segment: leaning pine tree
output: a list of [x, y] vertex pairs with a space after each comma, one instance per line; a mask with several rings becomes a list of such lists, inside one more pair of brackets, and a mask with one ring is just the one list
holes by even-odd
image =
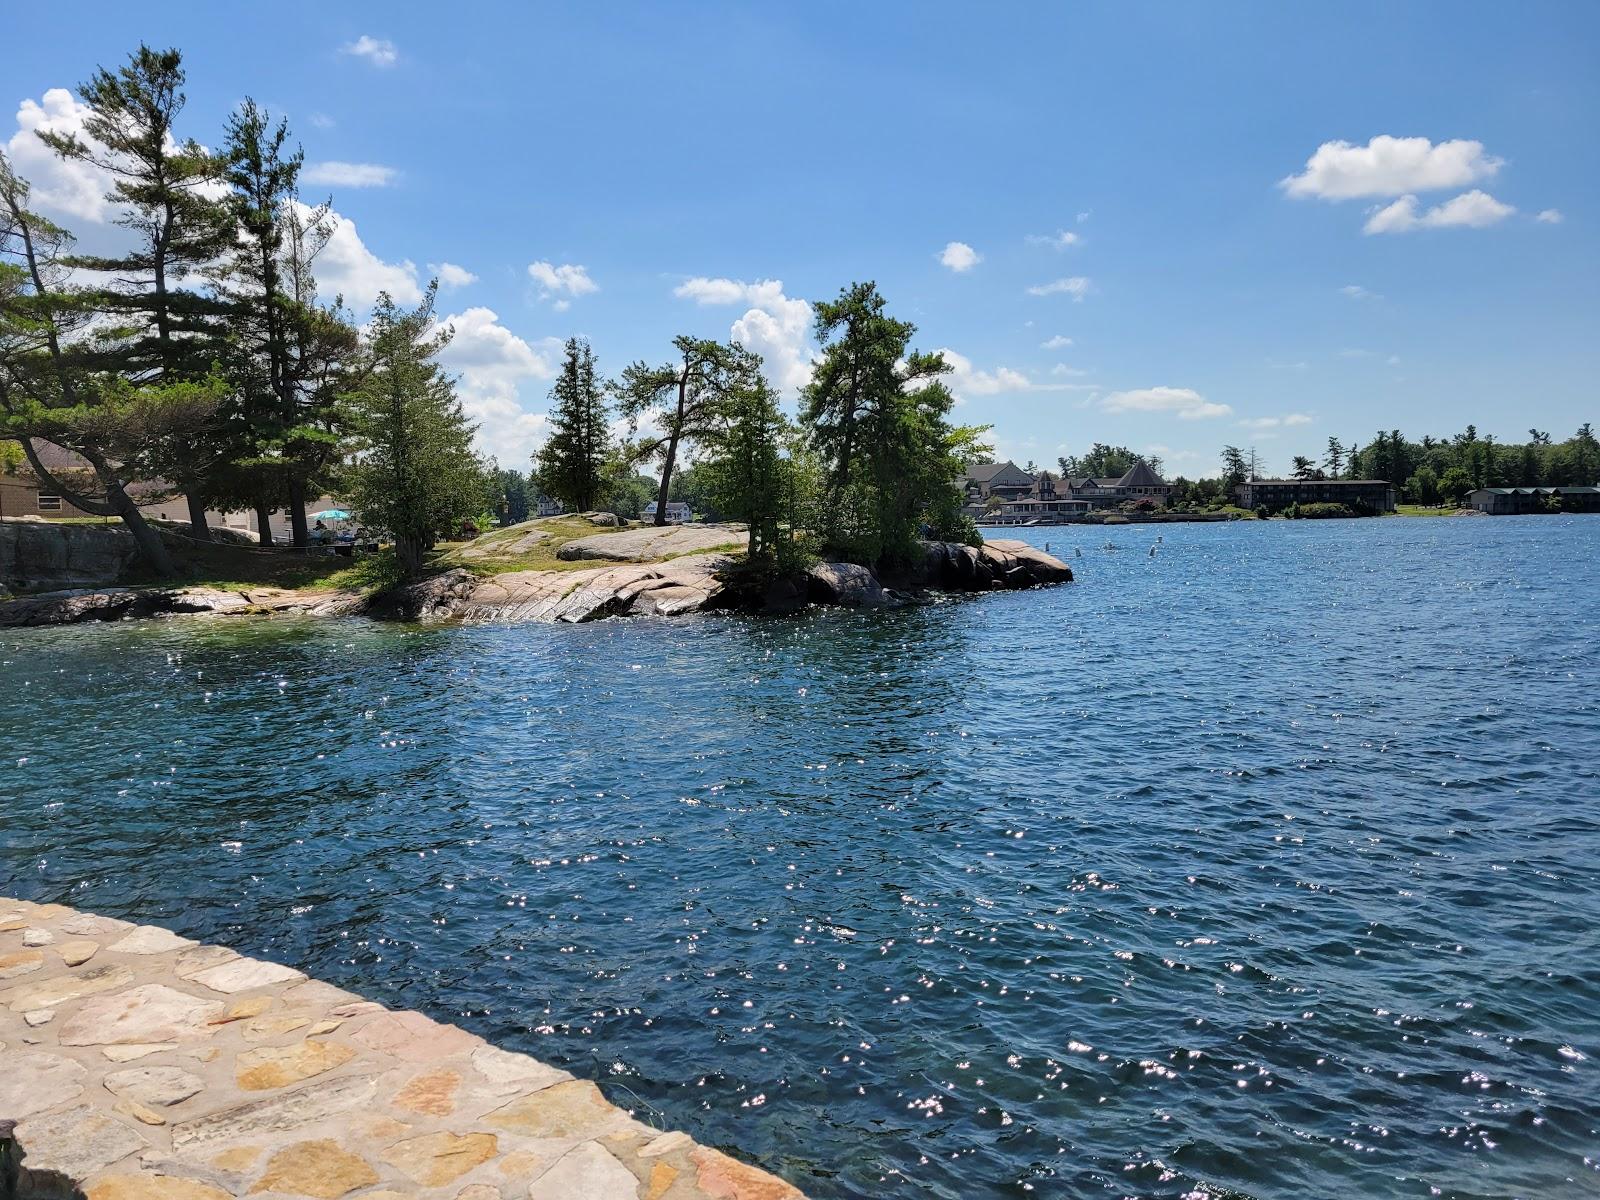
[[379, 295], [366, 336], [366, 362], [357, 388], [347, 395], [349, 425], [359, 448], [349, 475], [351, 504], [361, 522], [392, 535], [399, 567], [409, 577], [421, 572], [424, 554], [440, 539], [480, 513], [485, 493], [485, 467], [471, 447], [475, 429], [465, 417], [452, 381], [435, 359], [449, 340], [449, 332], [436, 330], [432, 317], [436, 286], [431, 284], [423, 303], [413, 311], [400, 310], [386, 292]]
[[595, 508], [605, 484], [611, 442], [607, 407], [603, 390], [596, 378], [593, 352], [587, 343], [574, 338], [568, 340], [561, 373], [551, 392], [551, 434], [535, 458], [534, 479], [542, 492], [580, 513]]

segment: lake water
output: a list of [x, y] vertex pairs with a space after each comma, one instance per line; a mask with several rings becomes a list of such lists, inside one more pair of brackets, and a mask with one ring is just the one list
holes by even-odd
[[642, 1118], [750, 1156], [819, 1197], [1567, 1197], [1600, 1193], [1600, 517], [1053, 528], [1025, 535], [1068, 556], [1080, 582], [893, 613], [412, 630], [361, 622], [176, 621], [0, 634], [0, 891], [152, 922], [287, 962], [394, 1005], [415, 1007], [589, 1076]]

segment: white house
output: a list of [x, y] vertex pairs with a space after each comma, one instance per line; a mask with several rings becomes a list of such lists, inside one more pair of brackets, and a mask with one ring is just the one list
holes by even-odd
[[[692, 516], [690, 507], [686, 502], [676, 501], [667, 501], [666, 524], [682, 524], [691, 522]], [[654, 523], [657, 510], [657, 503], [653, 501], [644, 507], [641, 513], [641, 520], [646, 523]]]

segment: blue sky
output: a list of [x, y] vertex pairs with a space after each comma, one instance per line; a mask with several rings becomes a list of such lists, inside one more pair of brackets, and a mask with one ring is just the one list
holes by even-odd
[[811, 357], [808, 304], [857, 279], [875, 278], [894, 312], [919, 324], [917, 346], [950, 350], [962, 420], [992, 423], [1000, 455], [1046, 463], [1101, 440], [1164, 454], [1171, 474], [1213, 472], [1223, 443], [1256, 444], [1268, 466], [1385, 428], [1443, 435], [1465, 426], [1520, 439], [1531, 424], [1563, 436], [1600, 414], [1600, 247], [1595, 199], [1600, 177], [1600, 6], [1588, 3], [1088, 4], [327, 4], [224, 5], [75, 4], [70, 21], [37, 4], [13, 13], [0, 139], [47, 209], [92, 245], [116, 237], [90, 178], [74, 177], [37, 150], [32, 130], [78, 119], [67, 89], [145, 40], [183, 49], [189, 73], [186, 133], [215, 145], [226, 113], [246, 94], [288, 116], [310, 163], [307, 199], [330, 193], [342, 223], [320, 274], [360, 305], [383, 285], [410, 299], [436, 270], [446, 275], [438, 311], [458, 330], [450, 358], [487, 448], [519, 467], [539, 437], [560, 339], [589, 336], [606, 371], [667, 356], [675, 333], [740, 338], [765, 354], [775, 383], [797, 387]]

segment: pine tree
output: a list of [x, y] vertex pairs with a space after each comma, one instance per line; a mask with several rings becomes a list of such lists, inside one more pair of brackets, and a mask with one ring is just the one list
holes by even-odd
[[747, 561], [760, 573], [769, 573], [781, 567], [783, 544], [779, 525], [793, 514], [785, 512], [791, 490], [781, 449], [789, 425], [778, 406], [776, 393], [757, 370], [728, 392], [720, 407], [721, 423], [703, 435], [710, 496], [718, 510], [749, 525]]
[[712, 437], [725, 422], [734, 391], [748, 390], [759, 375], [759, 357], [738, 345], [680, 335], [674, 342], [679, 361], [652, 368], [639, 361], [626, 368], [617, 389], [622, 413], [629, 418], [636, 430], [640, 416], [650, 417], [662, 433], [632, 447], [635, 461], [659, 460], [661, 469], [654, 524], [665, 526], [672, 479], [680, 447]]
[[889, 565], [912, 558], [921, 526], [947, 523], [948, 514], [959, 510], [960, 461], [980, 453], [982, 429], [949, 426], [947, 417], [954, 400], [939, 378], [950, 369], [941, 356], [908, 349], [916, 326], [890, 317], [874, 283], [867, 282], [844, 288], [836, 301], [816, 303], [815, 331], [823, 349], [810, 383], [801, 394], [801, 419], [827, 474], [825, 541], [835, 550], [869, 563]]
[[247, 98], [229, 121], [222, 157], [224, 177], [231, 187], [230, 208], [240, 234], [219, 272], [219, 289], [231, 306], [228, 372], [236, 386], [227, 430], [236, 494], [257, 509], [261, 542], [271, 544], [267, 513], [280, 504], [288, 509], [293, 545], [307, 545], [306, 498], [337, 453], [341, 440], [333, 419], [339, 382], [355, 355], [357, 336], [347, 313], [317, 303], [312, 263], [331, 233], [326, 205], [311, 210], [299, 202], [297, 185], [303, 157], [300, 151], [287, 152], [287, 123], [273, 124], [264, 110]]
[[567, 343], [560, 376], [551, 391], [551, 433], [537, 455], [533, 475], [541, 491], [576, 512], [591, 511], [599, 501], [604, 486], [606, 461], [612, 449], [605, 396], [595, 376], [594, 356], [588, 343], [572, 337]]
[[[138, 384], [101, 372], [90, 310], [67, 284], [72, 236], [28, 209], [28, 189], [0, 155], [0, 323], [0, 434], [16, 439], [36, 478], [82, 511], [123, 521], [147, 567], [162, 577], [176, 574], [170, 554], [128, 493], [131, 483], [168, 474], [174, 466], [174, 447], [182, 447], [187, 431], [209, 425], [217, 408], [219, 384], [212, 376], [201, 382]], [[42, 460], [35, 439], [70, 450], [86, 461], [87, 471], [51, 470]]]
[[[78, 91], [89, 112], [83, 124], [87, 138], [42, 130], [38, 136], [64, 159], [94, 165], [114, 178], [108, 197], [120, 207], [118, 223], [135, 233], [135, 246], [121, 257], [79, 256], [72, 265], [108, 274], [116, 282], [83, 294], [85, 303], [111, 322], [100, 341], [99, 368], [114, 372], [134, 386], [168, 386], [206, 380], [219, 354], [226, 306], [186, 285], [226, 248], [233, 232], [226, 218], [217, 160], [193, 140], [179, 140], [174, 127], [185, 103], [181, 54], [175, 49], [157, 51], [143, 44], [115, 74], [101, 67]], [[188, 431], [183, 455], [175, 455], [176, 481], [187, 497], [193, 535], [206, 540], [207, 476], [224, 454], [210, 422]]]
[[435, 360], [450, 336], [434, 329], [433, 308], [436, 286], [431, 284], [422, 305], [409, 312], [399, 309], [387, 293], [379, 294], [365, 340], [365, 359], [358, 386], [347, 396], [350, 426], [357, 439], [357, 455], [349, 474], [351, 505], [362, 522], [393, 535], [399, 566], [408, 577], [420, 573], [424, 553], [482, 511], [486, 493], [484, 465], [471, 449], [475, 429], [465, 417], [452, 380]]

